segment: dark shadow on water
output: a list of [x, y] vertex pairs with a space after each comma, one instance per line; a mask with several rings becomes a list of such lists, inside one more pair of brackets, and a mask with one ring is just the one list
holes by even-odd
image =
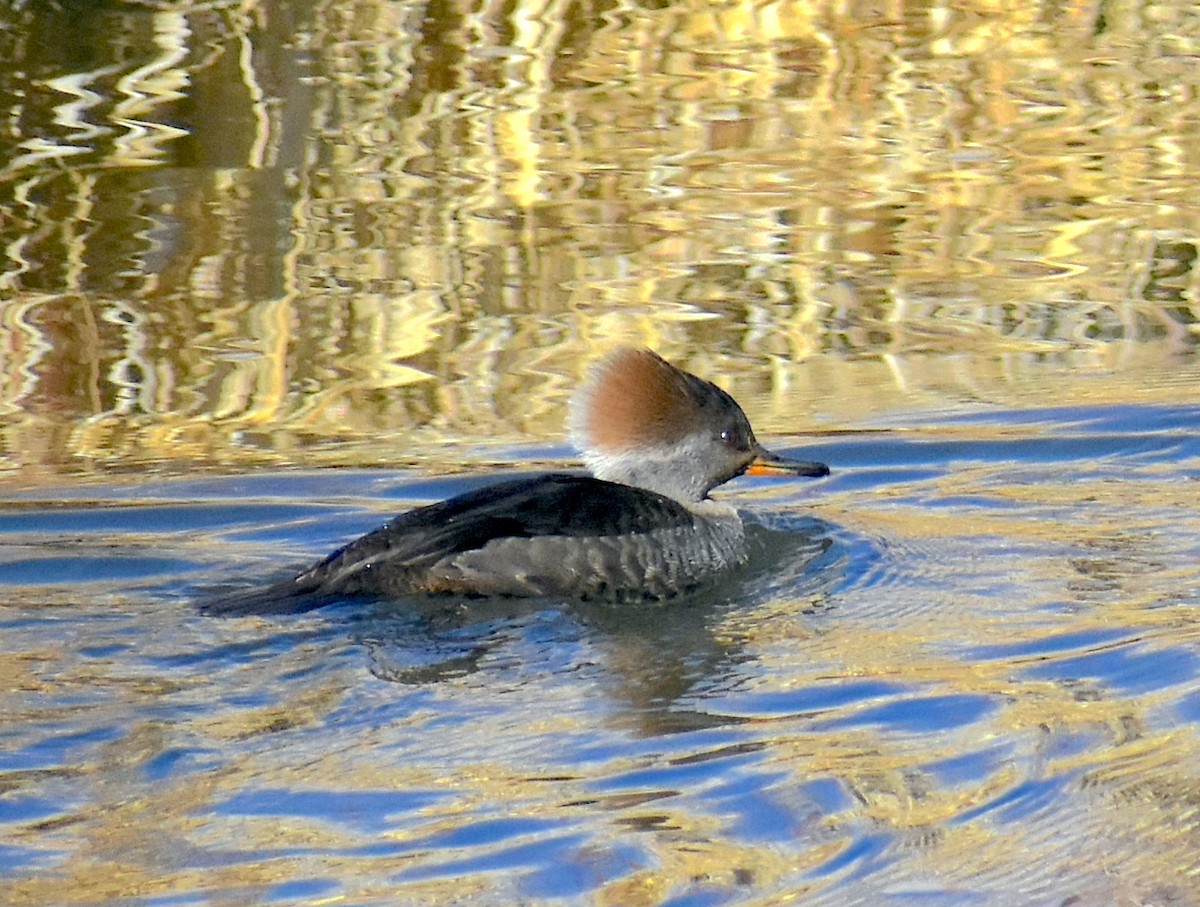
[[[459, 597], [417, 597], [403, 600], [343, 599], [299, 619], [277, 615], [257, 629], [287, 647], [297, 634], [308, 640], [325, 636], [333, 646], [337, 636], [365, 650], [368, 670], [382, 681], [412, 686], [463, 684], [499, 689], [542, 681], [545, 676], [584, 672], [595, 679], [599, 695], [608, 700], [638, 736], [657, 736], [740, 723], [738, 716], [712, 714], [681, 703], [701, 688], [716, 689], [736, 683], [754, 656], [746, 652], [744, 640], [726, 630], [726, 617], [768, 608], [774, 620], [782, 613], [797, 621], [820, 619], [831, 607], [836, 594], [869, 568], [875, 548], [837, 527], [809, 517], [766, 512], [747, 525], [750, 560], [717, 585], [675, 600], [613, 603], [533, 599], [467, 599]], [[254, 645], [271, 647], [258, 637]]]
[[729, 724], [739, 719], [678, 708], [677, 703], [700, 685], [715, 686], [728, 682], [750, 658], [736, 638], [720, 632], [722, 620], [728, 614], [782, 602], [791, 603], [798, 621], [825, 612], [834, 593], [848, 583], [847, 572], [862, 556], [837, 528], [815, 519], [781, 516], [747, 526], [751, 552], [749, 563], [713, 588], [669, 602], [620, 603], [503, 599], [426, 598], [397, 601], [347, 601], [333, 607], [329, 618], [344, 621], [353, 640], [367, 650], [370, 671], [381, 680], [414, 686], [459, 681], [479, 674], [486, 683], [520, 682], [531, 674], [565, 671], [595, 671], [610, 698], [637, 713], [637, 732], [653, 736]]
[[[748, 643], [761, 608], [763, 621], [795, 621], [797, 641], [810, 635], [804, 623], [825, 619], [846, 590], [870, 583], [888, 557], [879, 543], [786, 506], [778, 509], [758, 507], [746, 513], [749, 560], [714, 586], [667, 601], [611, 602], [435, 596], [387, 600], [341, 597], [306, 615], [266, 615], [257, 631], [284, 640], [300, 628], [363, 649], [368, 670], [379, 680], [411, 686], [454, 684], [499, 689], [541, 683], [546, 676], [586, 675], [639, 735], [661, 735], [740, 722], [742, 717], [704, 712], [702, 691], [733, 687], [754, 670]], [[245, 592], [246, 586], [197, 590], [208, 596]], [[263, 578], [254, 589], [295, 574]]]

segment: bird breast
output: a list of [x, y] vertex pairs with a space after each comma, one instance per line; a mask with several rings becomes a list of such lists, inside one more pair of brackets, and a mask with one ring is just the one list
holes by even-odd
[[479, 549], [454, 554], [429, 565], [424, 579], [418, 582], [425, 591], [526, 597], [567, 596], [592, 599], [669, 598], [711, 581], [725, 571], [744, 562], [747, 556], [744, 527], [733, 511], [711, 517], [697, 516], [691, 523], [639, 533], [608, 536], [565, 536], [513, 537], [493, 540]]

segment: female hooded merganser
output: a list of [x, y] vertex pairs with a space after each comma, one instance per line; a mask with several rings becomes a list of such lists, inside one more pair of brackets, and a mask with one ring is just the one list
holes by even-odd
[[439, 593], [466, 596], [560, 597], [619, 600], [667, 598], [704, 586], [748, 558], [743, 522], [734, 507], [707, 497], [711, 490], [741, 474], [821, 477], [830, 472], [823, 463], [785, 459], [767, 451], [756, 440], [746, 415], [730, 395], [711, 383], [676, 368], [649, 350], [626, 348], [602, 361], [570, 402], [570, 436], [594, 476], [556, 473], [504, 481], [401, 515], [343, 547], [291, 579], [261, 589], [225, 596], [204, 606], [209, 613], [238, 614], [300, 612], [349, 596], [399, 597]]

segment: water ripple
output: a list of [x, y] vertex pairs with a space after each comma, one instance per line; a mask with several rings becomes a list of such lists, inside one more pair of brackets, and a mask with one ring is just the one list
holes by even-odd
[[[1088, 904], [1106, 877], [1078, 865], [1070, 850], [1097, 841], [1128, 859], [1148, 848], [1186, 864], [1191, 850], [1188, 768], [1199, 714], [1200, 655], [1188, 618], [1197, 586], [1192, 507], [1140, 441], [1108, 444], [1109, 462], [1085, 481], [1052, 444], [1007, 469], [1020, 444], [955, 443], [907, 447], [892, 466], [871, 465], [870, 445], [850, 444], [843, 480], [802, 489], [743, 483], [730, 494], [754, 513], [751, 564], [728, 582], [687, 602], [615, 607], [548, 602], [356, 602], [292, 620], [208, 621], [188, 607], [196, 576], [215, 582], [276, 567], [282, 550], [302, 561], [400, 507], [474, 482], [347, 473], [335, 493], [310, 476], [163, 483], [139, 490], [94, 486], [65, 506], [18, 494], [0, 512], [0, 532], [12, 541], [0, 573], [7, 590], [0, 669], [9, 680], [0, 781], [9, 876], [46, 874], [77, 856], [82, 839], [122, 832], [121, 851], [171, 855], [172, 873], [216, 872], [210, 891], [262, 902], [352, 895], [341, 880], [351, 878], [384, 900], [432, 901], [469, 890], [502, 903], [627, 901], [648, 890], [654, 903], [747, 903], [800, 896], [808, 903], [998, 903], [1019, 888], [1021, 905], [1045, 902], [1062, 878]], [[1040, 433], [1099, 432], [1086, 412], [1030, 424]], [[1172, 415], [1158, 412], [1136, 424], [1174, 433]], [[289, 881], [244, 883], [269, 863]], [[158, 817], [149, 829], [138, 804], [149, 803]]]

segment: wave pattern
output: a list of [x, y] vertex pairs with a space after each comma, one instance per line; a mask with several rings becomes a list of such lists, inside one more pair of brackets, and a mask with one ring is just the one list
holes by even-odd
[[[465, 480], [428, 481], [368, 472], [261, 477], [82, 486], [56, 507], [32, 492], [11, 494], [0, 512], [4, 696], [5, 869], [0, 879], [10, 903], [76, 903], [122, 860], [130, 900], [153, 904], [158, 892], [184, 889], [255, 901], [563, 903], [771, 903], [797, 897], [814, 904], [1112, 902], [1190, 898], [1197, 837], [1195, 724], [1200, 718], [1195, 510], [1170, 475], [1190, 463], [1190, 408], [1144, 412], [1060, 409], [1027, 421], [997, 413], [827, 441], [821, 456], [846, 463], [827, 484], [808, 488], [806, 514], [788, 494], [747, 479], [729, 491], [757, 515], [755, 560], [741, 576], [693, 602], [638, 607], [449, 602], [344, 605], [319, 615], [279, 621], [203, 619], [189, 606], [198, 586], [308, 558], [380, 520], [386, 511], [464, 488]], [[1075, 438], [1084, 437], [1103, 478], [1081, 480]], [[1003, 446], [988, 437], [994, 424], [1011, 433]], [[1063, 505], [1086, 487], [1087, 507]]]

